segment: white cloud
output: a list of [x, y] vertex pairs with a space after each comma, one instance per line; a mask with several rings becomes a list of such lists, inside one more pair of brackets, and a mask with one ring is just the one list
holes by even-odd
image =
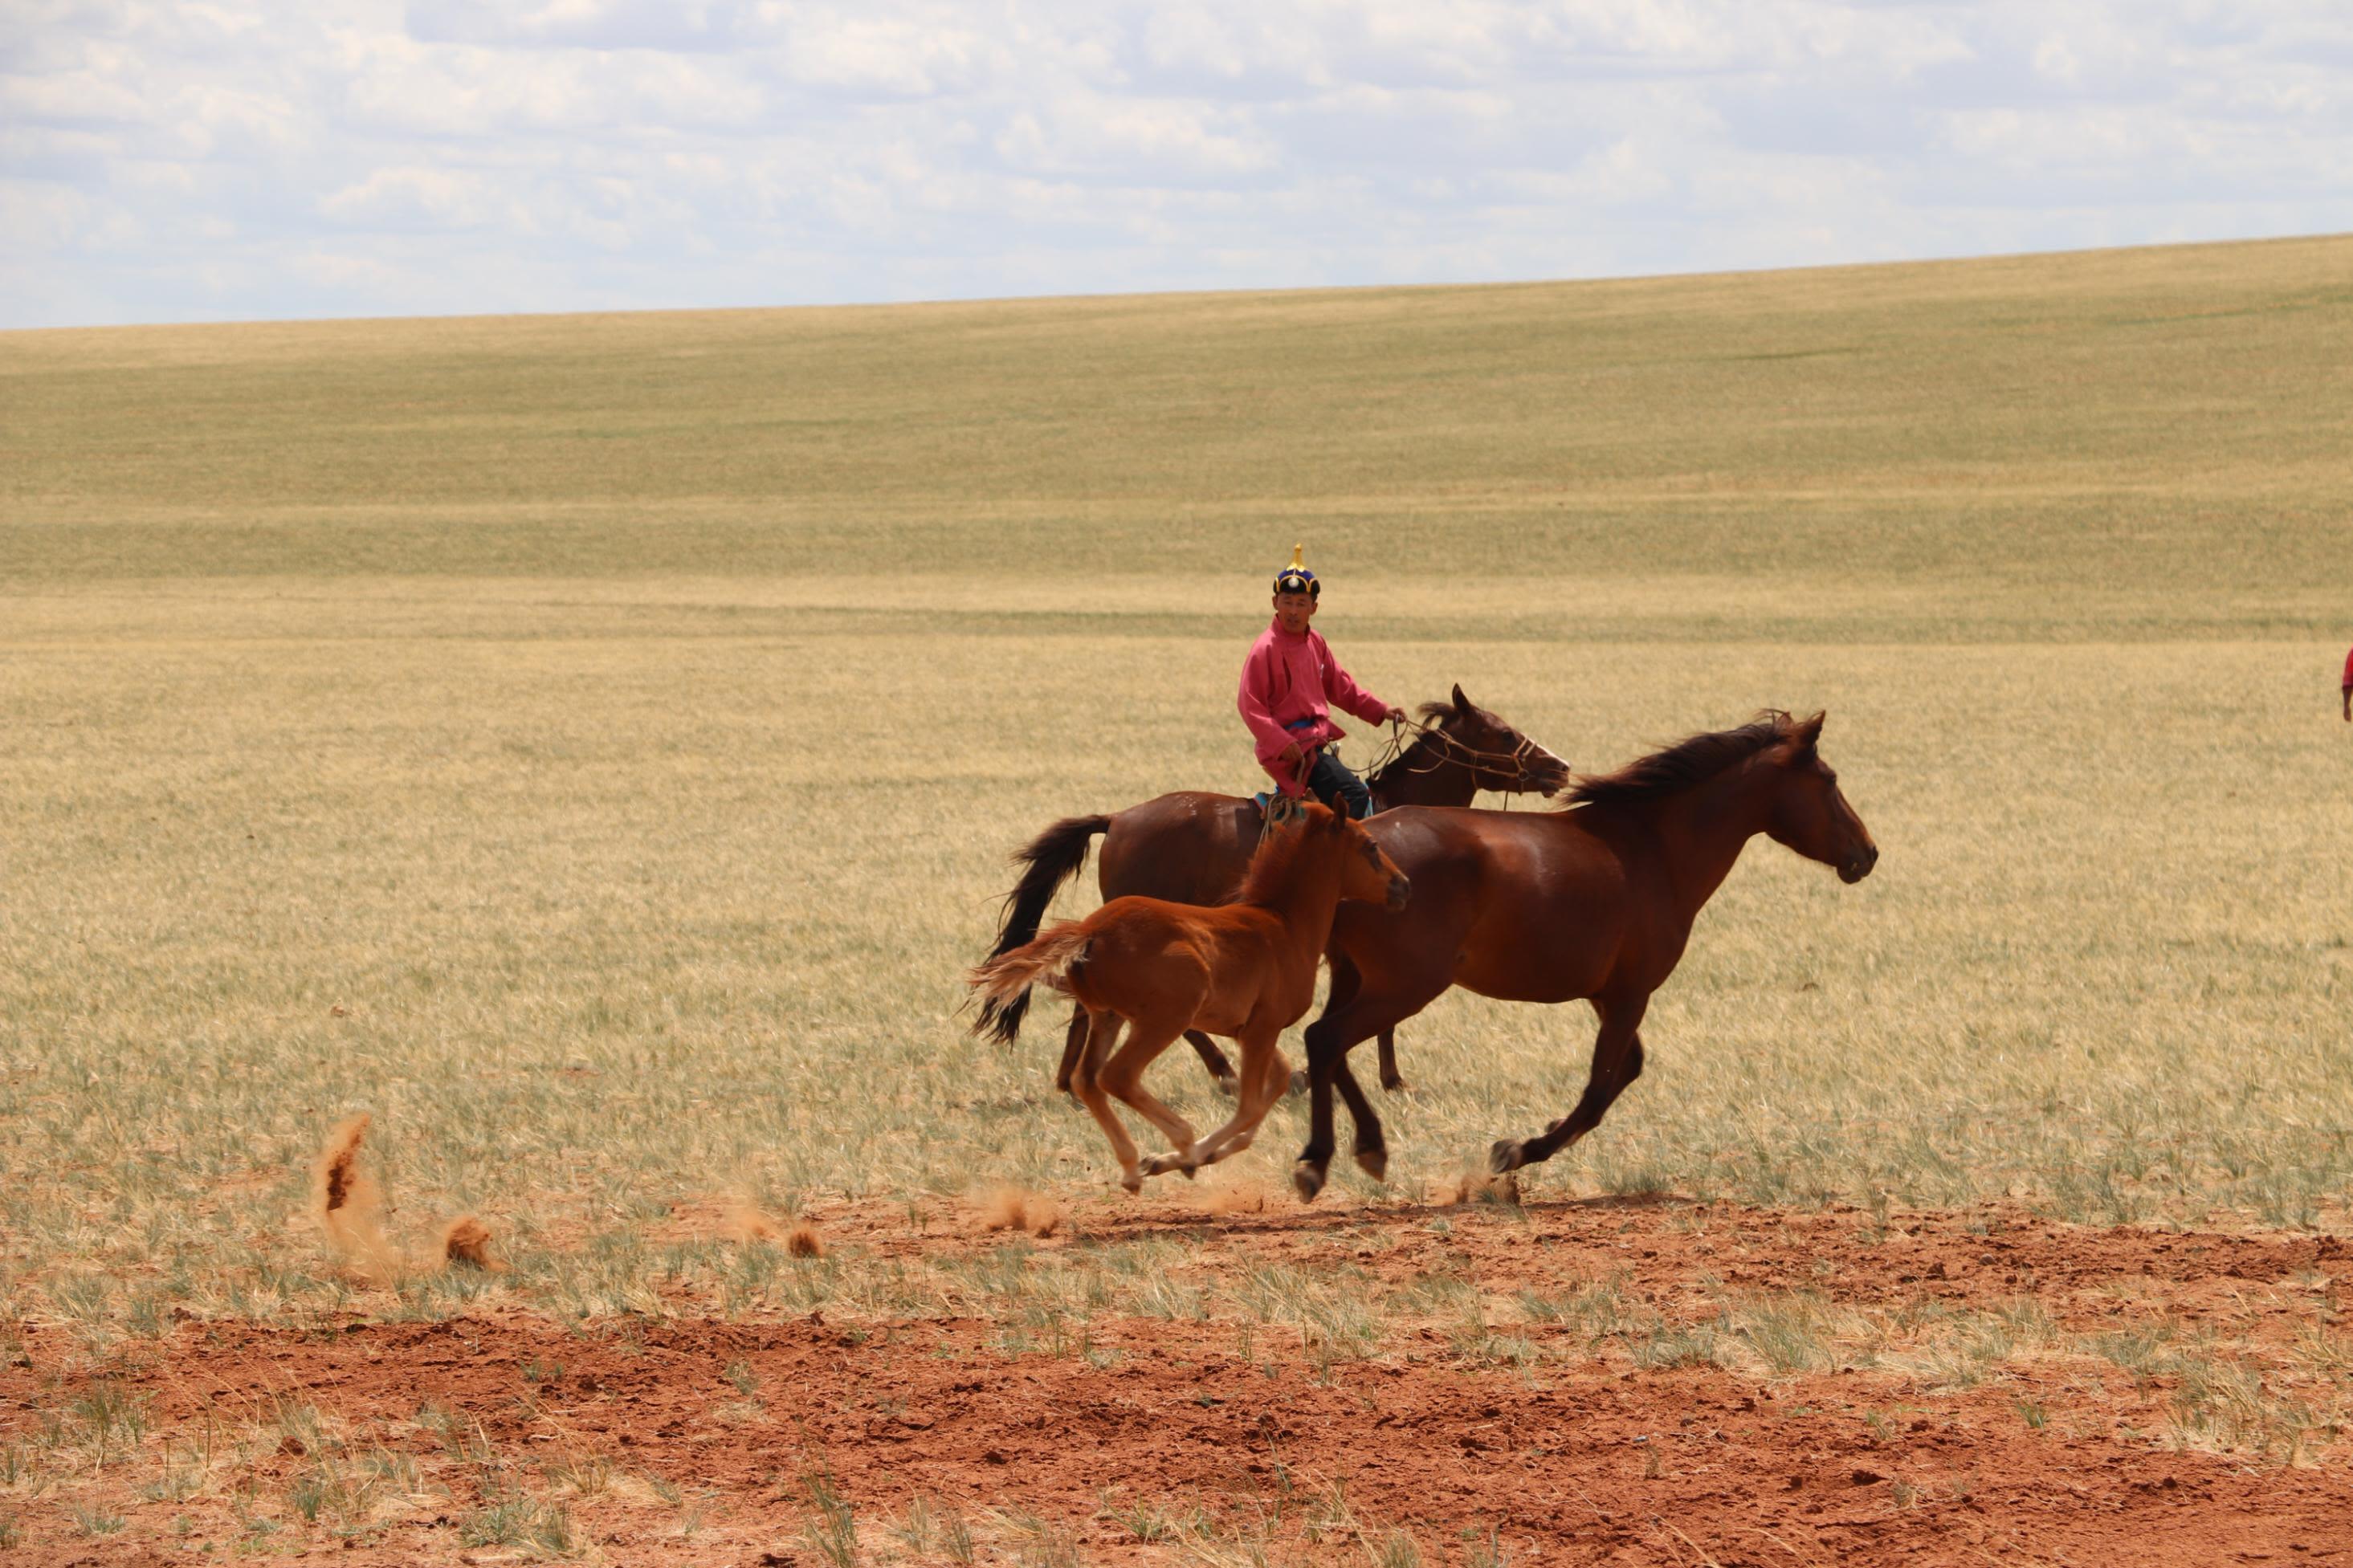
[[369, 228], [459, 228], [477, 226], [489, 219], [496, 206], [491, 184], [477, 174], [428, 167], [408, 166], [381, 169], [326, 197], [320, 205], [321, 215], [339, 225]]
[[987, 7], [905, 0], [534, 0], [512, 7], [400, 0], [20, 0], [0, 41], [0, 212], [10, 238], [0, 324], [283, 314], [754, 303], [950, 295], [1586, 275], [2353, 227], [2353, 12], [2332, 0], [999, 0]]
[[995, 149], [1007, 164], [1021, 172], [1127, 184], [1191, 184], [1248, 178], [1271, 168], [1276, 161], [1276, 148], [1252, 126], [1248, 116], [1229, 107], [1170, 100], [1139, 100], [1075, 93], [1037, 110], [1018, 110], [994, 142]]

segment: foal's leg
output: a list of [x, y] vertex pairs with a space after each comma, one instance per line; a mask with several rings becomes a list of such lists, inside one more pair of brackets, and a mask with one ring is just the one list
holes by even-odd
[[1122, 1184], [1131, 1194], [1140, 1189], [1141, 1178], [1137, 1172], [1137, 1149], [1111, 1105], [1103, 1080], [1103, 1058], [1122, 1024], [1117, 1016], [1107, 1013], [1090, 1015], [1091, 1027], [1084, 1049], [1072, 1078], [1072, 1089], [1099, 1124], [1111, 1143], [1122, 1173]]
[[[1099, 1086], [1145, 1117], [1180, 1151], [1193, 1146], [1198, 1135], [1187, 1121], [1142, 1086], [1141, 1078], [1145, 1067], [1179, 1037], [1189, 1012], [1172, 1020], [1135, 1019], [1126, 1042], [1104, 1063], [1099, 1075]], [[1125, 1167], [1130, 1192], [1140, 1188], [1142, 1174], [1154, 1173], [1131, 1166]]]
[[1231, 1062], [1208, 1035], [1200, 1030], [1187, 1028], [1184, 1037], [1199, 1057], [1203, 1065], [1221, 1090], [1230, 1096], [1238, 1093], [1238, 1080]]
[[1377, 1039], [1380, 1082], [1384, 1090], [1392, 1093], [1405, 1091], [1409, 1087], [1401, 1076], [1398, 1068], [1395, 1052], [1394, 1029], [1383, 1029]]
[[1202, 1165], [1214, 1163], [1249, 1147], [1261, 1122], [1287, 1086], [1289, 1074], [1277, 1045], [1280, 1033], [1242, 1040], [1242, 1088], [1234, 1116], [1223, 1126], [1177, 1153], [1146, 1160], [1144, 1168], [1147, 1175], [1168, 1170], [1183, 1170], [1188, 1173]]
[[1646, 993], [1633, 999], [1593, 999], [1600, 1021], [1586, 1088], [1569, 1115], [1553, 1123], [1543, 1134], [1524, 1141], [1505, 1139], [1493, 1144], [1489, 1164], [1497, 1174], [1546, 1160], [1581, 1139], [1596, 1126], [1615, 1099], [1641, 1074], [1644, 1056], [1638, 1031], [1650, 997]]

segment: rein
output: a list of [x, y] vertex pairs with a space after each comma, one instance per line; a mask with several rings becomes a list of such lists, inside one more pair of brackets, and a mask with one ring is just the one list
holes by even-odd
[[[1393, 766], [1404, 764], [1404, 772], [1414, 774], [1428, 774], [1451, 761], [1462, 762], [1475, 773], [1485, 763], [1508, 764], [1517, 783], [1533, 784], [1527, 761], [1539, 748], [1532, 739], [1524, 736], [1510, 752], [1486, 752], [1472, 747], [1440, 726], [1417, 721], [1391, 724], [1391, 735], [1383, 752], [1364, 775], [1368, 786]], [[1434, 741], [1436, 754], [1422, 765], [1407, 764], [1404, 760], [1421, 741]]]

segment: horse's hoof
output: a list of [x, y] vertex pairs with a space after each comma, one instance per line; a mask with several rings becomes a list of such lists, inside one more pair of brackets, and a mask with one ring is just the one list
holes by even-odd
[[1238, 1078], [1230, 1073], [1218, 1076], [1215, 1079], [1217, 1087], [1229, 1099], [1238, 1098], [1240, 1086]]
[[1354, 1158], [1360, 1170], [1376, 1182], [1385, 1181], [1387, 1163], [1386, 1148], [1381, 1147], [1357, 1149], [1354, 1151]]
[[1401, 1094], [1409, 1091], [1410, 1086], [1400, 1077], [1383, 1078], [1381, 1086], [1387, 1093]]
[[1326, 1175], [1324, 1167], [1305, 1160], [1295, 1163], [1293, 1173], [1294, 1187], [1303, 1202], [1314, 1202], [1325, 1184]]
[[1496, 1142], [1492, 1147], [1489, 1159], [1489, 1166], [1492, 1173], [1500, 1175], [1514, 1170], [1525, 1163], [1524, 1148], [1520, 1141], [1508, 1139]]
[[1288, 1092], [1293, 1096], [1303, 1095], [1308, 1092], [1310, 1086], [1310, 1079], [1306, 1071], [1295, 1068], [1289, 1077]]
[[1143, 1179], [1140, 1173], [1123, 1174], [1121, 1184], [1130, 1195], [1139, 1194], [1143, 1184]]

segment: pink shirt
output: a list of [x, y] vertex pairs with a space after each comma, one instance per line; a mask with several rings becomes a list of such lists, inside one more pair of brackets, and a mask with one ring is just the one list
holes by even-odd
[[[1244, 662], [1236, 705], [1254, 739], [1257, 760], [1288, 795], [1303, 794], [1303, 772], [1280, 761], [1285, 748], [1295, 742], [1304, 752], [1344, 737], [1345, 732], [1329, 718], [1332, 704], [1372, 724], [1385, 720], [1389, 706], [1358, 685], [1335, 660], [1324, 638], [1311, 629], [1296, 636], [1283, 631], [1278, 617], [1258, 637]], [[1296, 730], [1286, 727], [1301, 721], [1312, 721]]]

